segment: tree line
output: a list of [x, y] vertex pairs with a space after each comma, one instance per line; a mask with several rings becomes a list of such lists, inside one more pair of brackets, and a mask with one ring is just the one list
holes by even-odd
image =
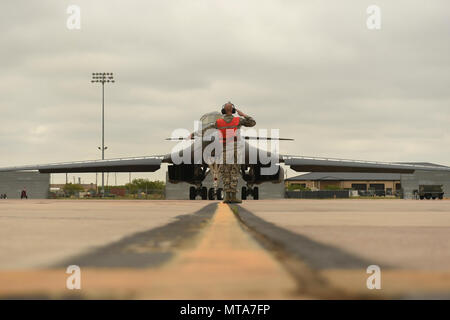
[[[164, 181], [152, 181], [148, 179], [139, 178], [131, 180], [133, 181], [124, 185], [114, 186], [105, 186], [105, 192], [108, 193], [113, 188], [125, 188], [128, 194], [149, 193], [159, 193], [163, 192], [165, 185]], [[64, 185], [63, 190], [66, 195], [74, 195], [80, 192], [83, 192], [84, 190], [83, 186], [79, 184], [68, 183]], [[97, 192], [93, 189], [88, 191]], [[98, 186], [99, 190], [102, 186]]]

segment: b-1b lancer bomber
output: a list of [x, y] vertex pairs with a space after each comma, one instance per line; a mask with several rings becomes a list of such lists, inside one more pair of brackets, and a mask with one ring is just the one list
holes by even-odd
[[[160, 169], [162, 163], [168, 163], [168, 176], [171, 183], [185, 182], [191, 184], [190, 191], [190, 199], [195, 199], [198, 195], [203, 199], [222, 199], [222, 190], [217, 188], [217, 181], [218, 173], [216, 163], [206, 156], [197, 157], [196, 152], [203, 156], [215, 139], [197, 132], [188, 138], [171, 137], [170, 140], [184, 139], [183, 143], [188, 143], [189, 145], [177, 151], [162, 155], [82, 161], [34, 165], [16, 166], [0, 168], [0, 172], [37, 170], [41, 173], [85, 173], [108, 172], [154, 172]], [[280, 162], [298, 172], [352, 172], [375, 173], [413, 173], [417, 170], [440, 171], [450, 171], [450, 167], [404, 163], [355, 160], [344, 159], [286, 155], [269, 152], [248, 143], [249, 140], [292, 140], [281, 138], [238, 136], [243, 150], [242, 159], [239, 163], [241, 175], [246, 184], [242, 189], [242, 198], [246, 199], [250, 195], [254, 200], [259, 198], [258, 184], [267, 183], [283, 183], [284, 171], [280, 164]], [[219, 112], [212, 112], [203, 115], [200, 120], [201, 127], [205, 128], [209, 126], [222, 116]], [[207, 174], [213, 174], [214, 188], [209, 190], [202, 184]], [[272, 170], [265, 170], [272, 166]]]

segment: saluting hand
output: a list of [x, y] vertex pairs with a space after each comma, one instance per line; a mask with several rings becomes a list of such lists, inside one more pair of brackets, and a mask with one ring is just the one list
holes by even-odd
[[237, 112], [239, 116], [246, 117], [248, 116], [241, 111], [237, 109], [236, 108], [236, 112]]

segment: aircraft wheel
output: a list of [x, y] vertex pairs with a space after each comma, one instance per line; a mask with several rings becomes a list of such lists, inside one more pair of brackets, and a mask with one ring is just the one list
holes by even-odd
[[195, 200], [196, 196], [196, 188], [192, 186], [189, 189], [189, 199], [191, 200]]
[[242, 187], [241, 192], [241, 198], [242, 200], [246, 200], [247, 198], [247, 189], [244, 185], [244, 187]]
[[258, 187], [254, 187], [252, 193], [252, 195], [254, 200], [258, 200], [259, 198], [259, 189]]
[[222, 188], [218, 188], [217, 191], [217, 200], [223, 200], [224, 197], [223, 190]]
[[208, 194], [207, 188], [206, 187], [202, 187], [201, 190], [201, 194], [202, 200], [207, 200]]
[[209, 200], [213, 200], [215, 199], [214, 188], [210, 188], [208, 191], [208, 198]]

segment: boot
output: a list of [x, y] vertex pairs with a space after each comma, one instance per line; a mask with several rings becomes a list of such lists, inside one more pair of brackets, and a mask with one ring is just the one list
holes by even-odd
[[225, 192], [225, 196], [223, 202], [224, 203], [231, 203], [231, 193], [229, 192]]
[[234, 203], [242, 203], [242, 200], [237, 198], [236, 196], [236, 192], [232, 192], [231, 195], [231, 201], [229, 202]]

